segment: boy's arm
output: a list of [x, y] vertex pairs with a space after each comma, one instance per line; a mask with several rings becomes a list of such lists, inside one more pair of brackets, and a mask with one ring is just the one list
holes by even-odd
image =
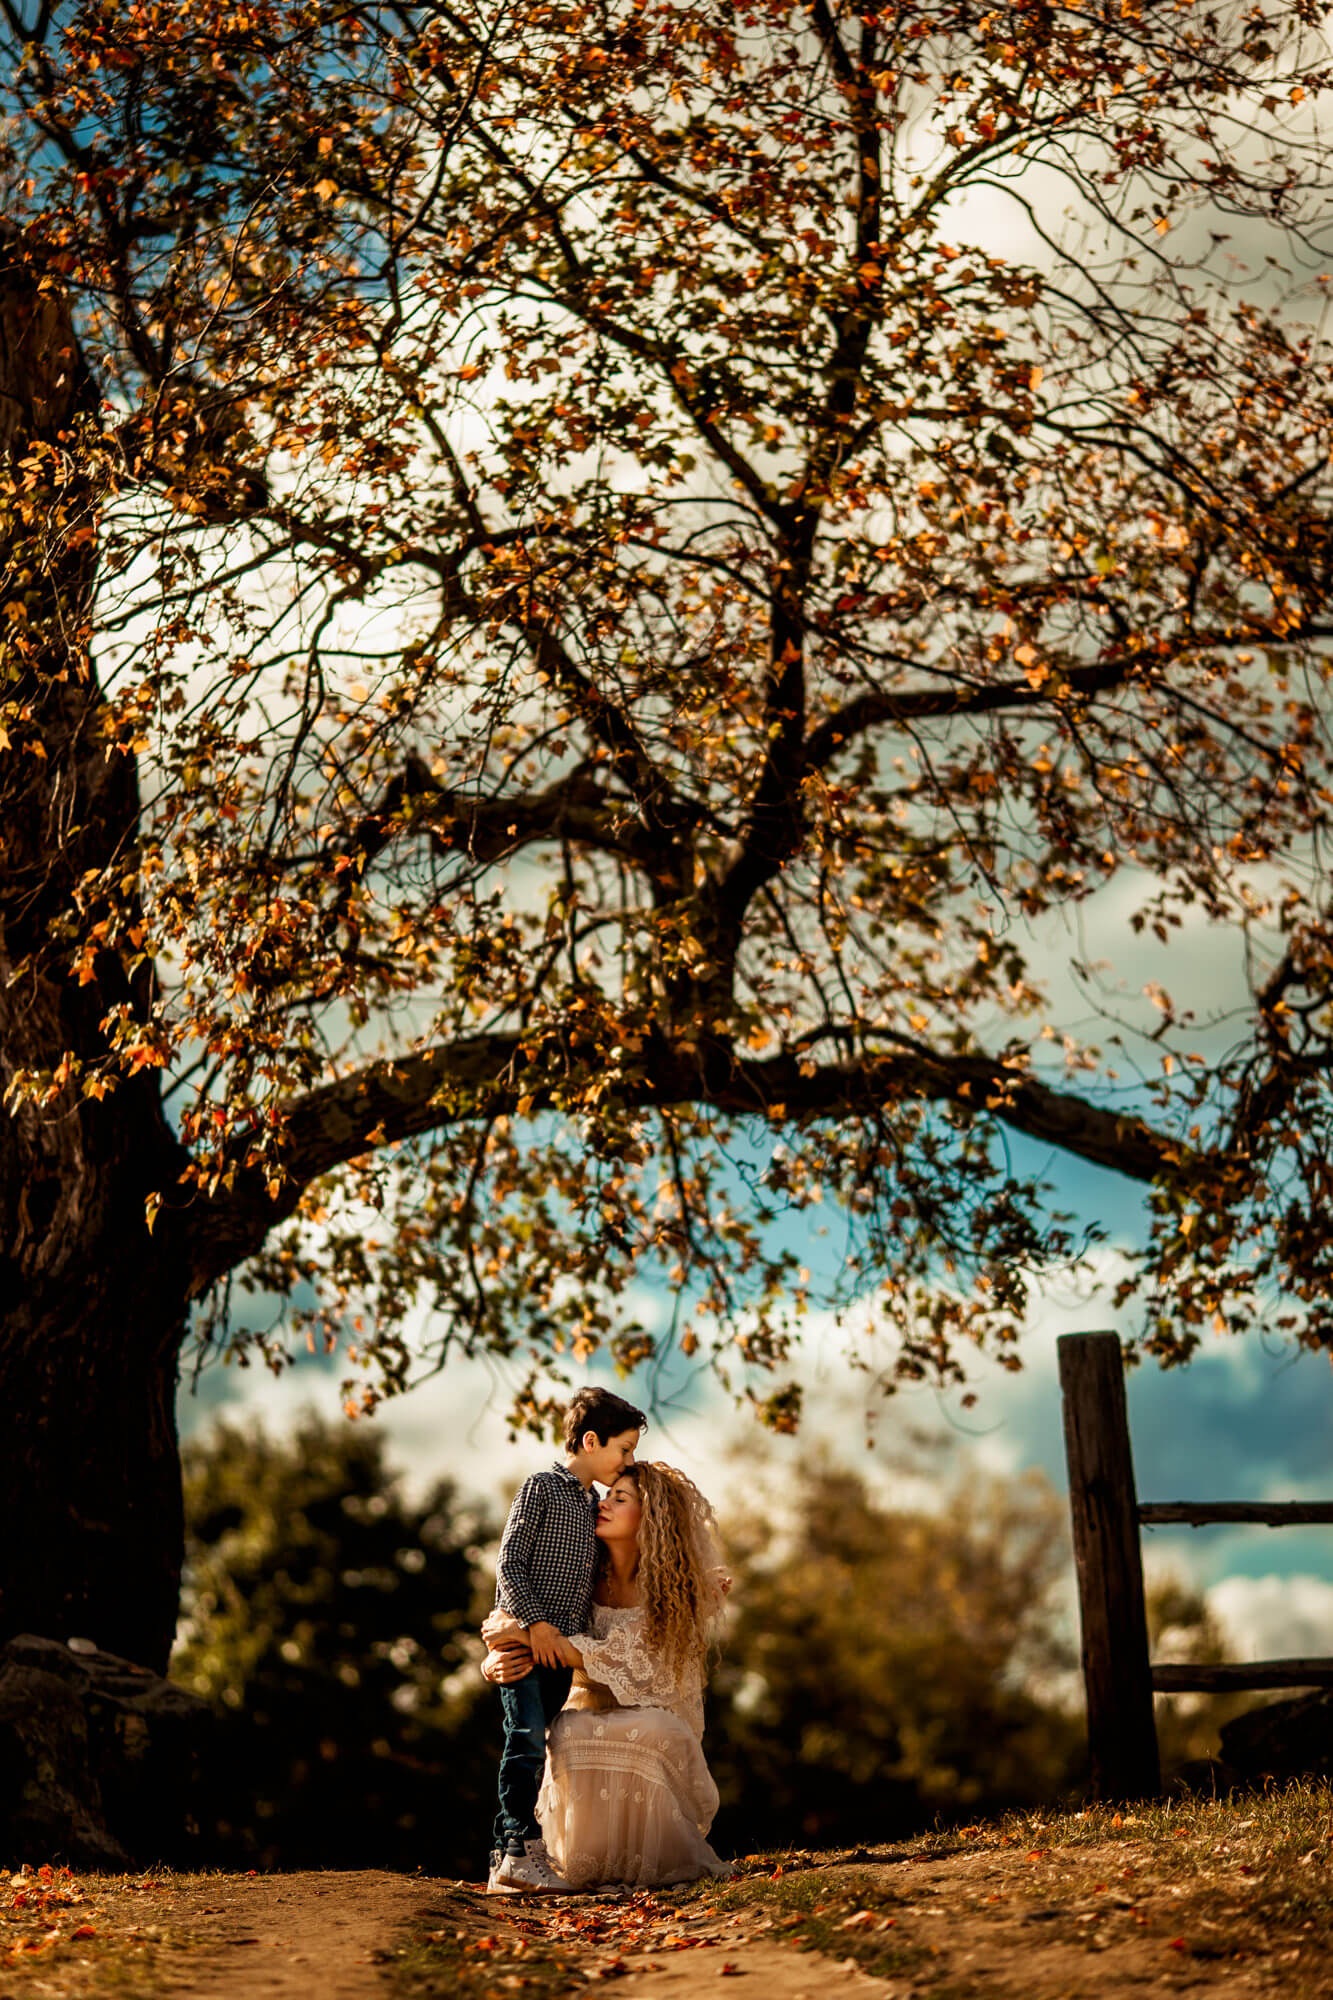
[[525, 1627], [528, 1641], [537, 1664], [555, 1666], [561, 1664], [559, 1652], [561, 1637], [556, 1627], [547, 1620], [545, 1608], [534, 1589], [529, 1572], [530, 1559], [545, 1512], [544, 1488], [535, 1476], [524, 1482], [511, 1507], [497, 1559], [497, 1575], [502, 1605]]

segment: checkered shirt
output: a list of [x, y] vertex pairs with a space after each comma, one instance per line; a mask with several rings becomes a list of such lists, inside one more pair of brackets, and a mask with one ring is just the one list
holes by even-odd
[[550, 1470], [528, 1477], [516, 1496], [509, 1513], [497, 1561], [497, 1604], [526, 1627], [545, 1620], [567, 1636], [586, 1630], [590, 1614], [596, 1561], [595, 1525], [599, 1498], [559, 1461]]

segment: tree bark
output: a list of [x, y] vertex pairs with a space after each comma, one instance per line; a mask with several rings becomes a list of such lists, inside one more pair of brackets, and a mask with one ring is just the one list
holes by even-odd
[[[168, 1242], [155, 1244], [145, 1221], [146, 1194], [175, 1180], [182, 1158], [164, 1117], [156, 1071], [145, 1071], [100, 1101], [80, 1087], [106, 1051], [106, 1015], [120, 1005], [141, 1016], [152, 988], [144, 968], [132, 976], [117, 952], [106, 948], [79, 972], [59, 931], [109, 863], [132, 882], [139, 804], [134, 760], [106, 746], [103, 702], [91, 668], [89, 629], [95, 562], [96, 495], [62, 449], [74, 424], [95, 419], [97, 403], [60, 293], [40, 289], [16, 231], [0, 233], [0, 595], [7, 611], [0, 634], [0, 1107], [0, 1519], [0, 1638], [24, 1631], [61, 1639], [77, 1636], [161, 1670], [174, 1634], [182, 1545], [179, 1463], [173, 1410], [177, 1360], [185, 1325], [185, 1284]], [[10, 1091], [16, 1072], [52, 1073], [44, 1102]], [[62, 1084], [57, 1069], [67, 1051], [77, 1059]]]

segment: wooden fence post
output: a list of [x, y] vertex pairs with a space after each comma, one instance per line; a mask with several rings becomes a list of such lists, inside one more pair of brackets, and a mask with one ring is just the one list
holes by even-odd
[[1081, 1621], [1082, 1654], [1093, 1784], [1098, 1798], [1124, 1800], [1158, 1795], [1161, 1783], [1152, 1694], [1138, 1517], [1120, 1343], [1115, 1332], [1061, 1335], [1057, 1344]]

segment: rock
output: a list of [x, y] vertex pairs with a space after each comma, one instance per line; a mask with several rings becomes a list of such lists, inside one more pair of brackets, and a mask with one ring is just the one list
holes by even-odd
[[1221, 1730], [1222, 1758], [1248, 1778], [1270, 1776], [1280, 1779], [1308, 1776], [1333, 1777], [1333, 1690], [1282, 1699], [1253, 1709], [1227, 1723]]
[[121, 1870], [140, 1862], [184, 1859], [193, 1852], [198, 1836], [190, 1814], [200, 1786], [200, 1764], [213, 1726], [210, 1711], [197, 1698], [148, 1670], [80, 1642], [78, 1646], [24, 1634], [0, 1645], [0, 1863], [59, 1860], [76, 1866]]

